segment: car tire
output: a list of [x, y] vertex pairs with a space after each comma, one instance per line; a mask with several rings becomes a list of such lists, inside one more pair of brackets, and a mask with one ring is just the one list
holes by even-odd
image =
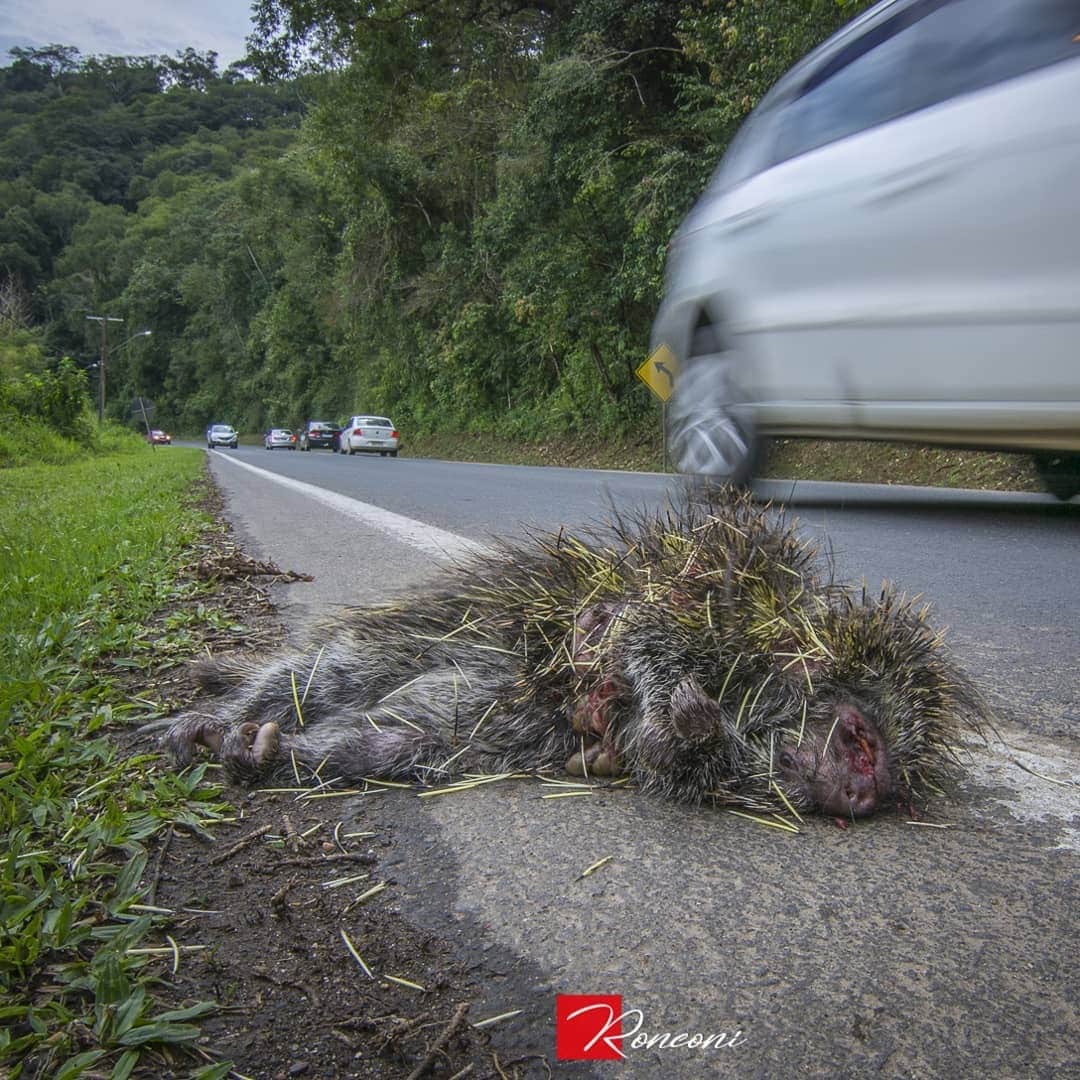
[[709, 482], [743, 486], [750, 482], [763, 452], [763, 442], [757, 434], [752, 414], [746, 404], [745, 359], [725, 341], [718, 328], [710, 324], [698, 328], [694, 335], [688, 357], [680, 366], [674, 392], [668, 405], [666, 440], [673, 466], [681, 473], [702, 477]]
[[1047, 491], [1062, 501], [1067, 501], [1080, 493], [1080, 454], [1062, 453], [1041, 453], [1033, 455], [1035, 467]]
[[349, 444], [347, 451], [348, 456], [354, 456], [355, 452], [354, 448]]
[[380, 451], [380, 457], [386, 457], [388, 452], [382, 451]]

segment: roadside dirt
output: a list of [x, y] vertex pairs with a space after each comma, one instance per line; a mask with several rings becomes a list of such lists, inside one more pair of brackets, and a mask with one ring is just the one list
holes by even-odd
[[[1038, 476], [1031, 455], [886, 442], [777, 438], [766, 441], [759, 472], [761, 478], [871, 483], [887, 485], [907, 485], [1022, 492], [1044, 492], [1044, 484]], [[431, 457], [465, 461], [485, 461], [513, 464], [670, 472], [658, 431], [651, 437], [612, 439], [563, 438], [555, 442], [527, 444], [491, 436], [449, 435], [414, 437], [403, 446], [402, 456]]]
[[[460, 946], [414, 924], [393, 906], [393, 876], [381, 868], [396, 845], [388, 814], [364, 821], [361, 799], [298, 791], [254, 792], [227, 787], [225, 795], [236, 808], [236, 820], [207, 832], [189, 827], [172, 828], [158, 838], [148, 863], [146, 903], [173, 913], [158, 943], [168, 950], [156, 963], [167, 997], [177, 1008], [212, 1000], [219, 1010], [201, 1022], [202, 1034], [192, 1051], [144, 1061], [139, 1076], [188, 1077], [194, 1067], [232, 1061], [230, 1076], [267, 1080], [290, 1078], [546, 1077], [553, 1074], [546, 1053], [506, 1044], [500, 1037], [500, 1020], [483, 1011], [489, 986], [503, 977], [495, 961], [466, 959]], [[192, 600], [225, 612], [232, 630], [205, 630], [202, 649], [264, 648], [282, 640], [285, 631], [269, 598], [269, 586], [285, 572], [244, 556], [220, 515], [220, 497], [211, 486], [203, 503], [221, 523], [204, 535], [185, 573], [212, 583], [212, 594]], [[184, 665], [164, 667], [149, 679], [162, 702], [176, 709], [197, 700]], [[125, 740], [132, 752], [150, 749], [150, 736], [130, 733]], [[221, 783], [221, 773], [207, 772], [207, 781]]]

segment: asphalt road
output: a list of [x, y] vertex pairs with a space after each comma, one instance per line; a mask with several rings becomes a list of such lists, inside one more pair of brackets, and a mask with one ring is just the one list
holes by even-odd
[[[624, 1061], [556, 1066], [560, 1074], [611, 1077], [1049, 1077], [1080, 1076], [1080, 996], [1077, 870], [1080, 853], [1080, 507], [1032, 496], [772, 483], [762, 495], [785, 500], [804, 528], [831, 547], [839, 576], [876, 586], [886, 577], [930, 600], [960, 659], [996, 698], [1004, 718], [997, 738], [968, 747], [968, 775], [952, 799], [939, 801], [921, 826], [886, 814], [844, 831], [817, 819], [794, 837], [719, 812], [662, 804], [624, 790], [555, 800], [535, 781], [517, 781], [432, 800], [399, 791], [355, 800], [358, 819], [395, 836], [388, 860], [396, 903], [411, 919], [440, 931], [491, 974], [490, 1014], [522, 1010], [504, 1025], [509, 1039], [552, 1055], [555, 994], [621, 994], [626, 1030], [729, 1036], [722, 1046], [629, 1047]], [[678, 481], [664, 476], [239, 449], [210, 454], [235, 526], [251, 553], [315, 575], [315, 582], [282, 586], [277, 597], [298, 640], [311, 620], [341, 605], [364, 605], [413, 592], [445, 562], [497, 537], [587, 522], [678, 496]]]

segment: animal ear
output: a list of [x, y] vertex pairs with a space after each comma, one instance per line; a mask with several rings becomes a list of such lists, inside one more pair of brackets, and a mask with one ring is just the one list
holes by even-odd
[[722, 714], [719, 703], [707, 694], [693, 675], [686, 675], [672, 691], [671, 702], [671, 717], [673, 726], [678, 734], [689, 740], [696, 741], [707, 737], [720, 725]]

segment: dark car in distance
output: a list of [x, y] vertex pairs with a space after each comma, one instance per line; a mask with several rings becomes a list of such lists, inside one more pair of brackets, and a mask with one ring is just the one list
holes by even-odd
[[300, 434], [299, 445], [300, 451], [309, 451], [314, 448], [321, 448], [336, 451], [338, 444], [339, 426], [330, 422], [314, 420], [308, 420]]

